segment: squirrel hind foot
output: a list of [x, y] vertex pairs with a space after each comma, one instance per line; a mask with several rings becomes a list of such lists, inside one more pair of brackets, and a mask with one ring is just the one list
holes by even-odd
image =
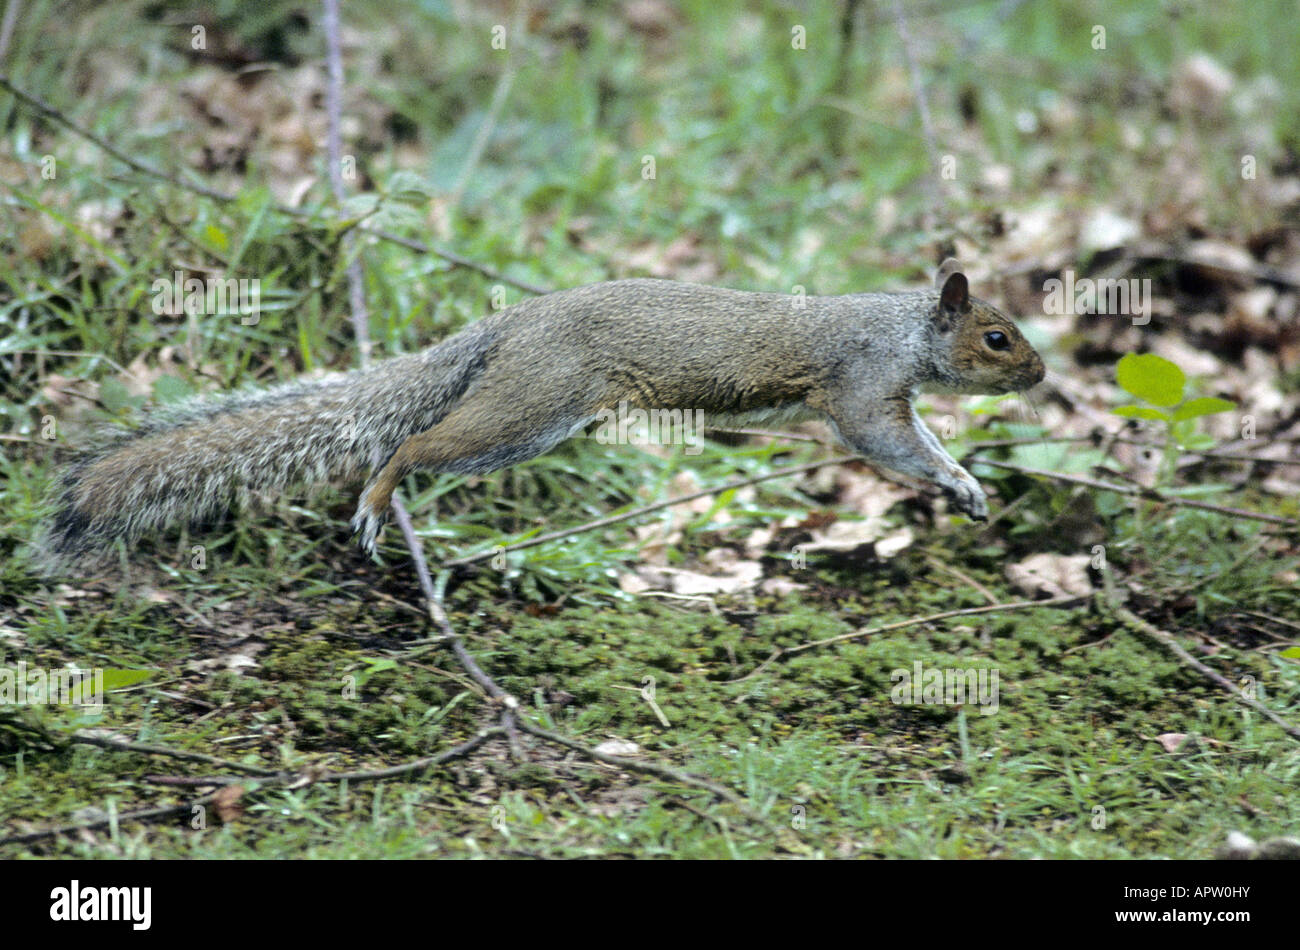
[[380, 512], [375, 512], [363, 497], [351, 521], [351, 528], [359, 547], [369, 556], [375, 556], [378, 538], [388, 518], [387, 510]]

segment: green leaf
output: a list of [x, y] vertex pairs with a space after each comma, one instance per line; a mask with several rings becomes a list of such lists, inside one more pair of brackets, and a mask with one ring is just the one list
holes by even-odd
[[1119, 385], [1129, 393], [1155, 405], [1170, 407], [1177, 405], [1182, 399], [1186, 380], [1185, 374], [1177, 365], [1154, 354], [1128, 354], [1118, 362], [1116, 372]]
[[1186, 402], [1174, 410], [1172, 418], [1176, 421], [1229, 411], [1236, 408], [1236, 403], [1231, 401], [1213, 397], [1199, 397]]
[[153, 671], [147, 670], [105, 669], [98, 671], [103, 680], [97, 682], [90, 669], [84, 671], [83, 676], [76, 681], [69, 692], [69, 701], [74, 705], [100, 704], [104, 697], [95, 691], [101, 687], [103, 692], [121, 689], [137, 684], [153, 675]]
[[398, 663], [390, 658], [375, 658], [363, 657], [362, 661], [366, 664], [366, 668], [357, 675], [357, 685], [364, 687], [372, 677], [380, 673], [398, 669]]
[[434, 190], [430, 182], [423, 176], [409, 170], [399, 170], [389, 178], [385, 191], [387, 196], [397, 200], [410, 202], [423, 203], [433, 197]]
[[132, 405], [132, 399], [126, 387], [116, 379], [105, 379], [101, 384], [99, 394], [100, 402], [112, 413], [120, 413]]
[[208, 224], [204, 229], [204, 237], [211, 245], [221, 251], [226, 251], [229, 247], [229, 237], [225, 231], [215, 224]]
[[1186, 446], [1189, 439], [1196, 433], [1197, 425], [1195, 419], [1185, 419], [1170, 422], [1170, 437], [1173, 442], [1180, 446]]
[[1281, 651], [1278, 655], [1284, 658], [1291, 659], [1300, 660], [1300, 646], [1293, 646]]
[[245, 253], [263, 225], [267, 213], [274, 203], [273, 198], [268, 189], [258, 187], [241, 193], [239, 203], [245, 213], [251, 214], [251, 221], [242, 236], [239, 244], [227, 267], [228, 272], [236, 272]]
[[103, 686], [105, 690], [121, 689], [141, 682], [154, 675], [154, 671], [147, 670], [103, 669]]
[[973, 401], [969, 408], [970, 413], [974, 416], [993, 414], [1000, 411], [1000, 404], [1009, 400], [1018, 398], [1018, 393], [1013, 392], [992, 396], [985, 396]]
[[1116, 408], [1111, 411], [1115, 414], [1127, 418], [1136, 418], [1165, 421], [1169, 421], [1169, 416], [1159, 410], [1148, 407], [1142, 407], [1130, 405]]
[[184, 380], [172, 375], [164, 374], [156, 379], [153, 386], [154, 395], [161, 404], [173, 404], [184, 400], [194, 395], [194, 387]]

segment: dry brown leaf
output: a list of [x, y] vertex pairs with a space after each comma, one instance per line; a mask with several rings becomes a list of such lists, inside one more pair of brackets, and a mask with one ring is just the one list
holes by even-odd
[[1085, 254], [1121, 248], [1141, 235], [1141, 226], [1138, 221], [1122, 215], [1107, 207], [1101, 207], [1093, 210], [1084, 220], [1079, 232], [1078, 243], [1079, 250]]
[[245, 812], [241, 799], [245, 792], [245, 788], [241, 785], [236, 784], [223, 787], [214, 794], [213, 801], [213, 810], [220, 822], [226, 824], [243, 816]]
[[630, 757], [640, 754], [640, 748], [638, 744], [629, 740], [611, 739], [603, 742], [595, 746], [595, 751], [605, 755]]
[[1092, 592], [1092, 584], [1088, 574], [1089, 555], [1066, 555], [1050, 553], [1038, 553], [1016, 564], [1008, 565], [1005, 571], [1008, 580], [1026, 596], [1035, 597], [1045, 594], [1054, 597], [1069, 595], [1086, 595]]
[[1176, 753], [1189, 738], [1188, 734], [1180, 733], [1166, 733], [1156, 736], [1156, 739], [1168, 753]]
[[1223, 115], [1225, 104], [1234, 87], [1235, 81], [1234, 75], [1207, 53], [1198, 52], [1185, 59], [1175, 67], [1168, 95], [1168, 104], [1174, 113], [1180, 115], [1192, 115], [1204, 118], [1217, 118]]
[[810, 585], [796, 582], [784, 577], [772, 577], [764, 580], [759, 588], [761, 593], [779, 598], [803, 590], [808, 589]]

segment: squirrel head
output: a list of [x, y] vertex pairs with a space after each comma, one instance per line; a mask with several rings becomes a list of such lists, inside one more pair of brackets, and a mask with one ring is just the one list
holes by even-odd
[[967, 279], [956, 259], [948, 258], [940, 267], [935, 279], [939, 296], [930, 327], [934, 339], [935, 380], [944, 389], [955, 392], [977, 394], [999, 394], [1029, 388], [1044, 379], [1044, 363], [1006, 314], [986, 302], [970, 296]]

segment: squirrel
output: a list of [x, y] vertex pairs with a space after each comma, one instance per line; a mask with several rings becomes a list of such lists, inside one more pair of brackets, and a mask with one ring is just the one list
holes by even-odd
[[827, 420], [837, 438], [870, 462], [938, 485], [958, 510], [977, 520], [987, 519], [987, 499], [978, 481], [950, 456], [912, 408], [920, 387], [963, 393], [998, 394], [1032, 387], [1044, 378], [1044, 362], [1004, 312], [970, 295], [967, 279], [955, 259], [940, 265], [933, 290], [822, 296], [748, 292], [654, 279], [622, 279], [541, 295], [492, 314], [419, 353], [383, 360], [368, 369], [211, 398], [200, 397], [154, 414], [133, 432], [119, 433], [75, 458], [54, 479], [49, 503], [53, 513], [36, 545], [48, 573], [103, 556], [115, 545], [185, 522], [199, 523], [226, 510], [246, 492], [268, 492], [360, 474], [376, 458], [380, 463], [363, 489], [352, 525], [363, 549], [372, 555], [394, 491], [411, 471], [486, 473], [541, 455], [620, 404], [648, 410], [698, 410], [711, 424], [779, 417]]

